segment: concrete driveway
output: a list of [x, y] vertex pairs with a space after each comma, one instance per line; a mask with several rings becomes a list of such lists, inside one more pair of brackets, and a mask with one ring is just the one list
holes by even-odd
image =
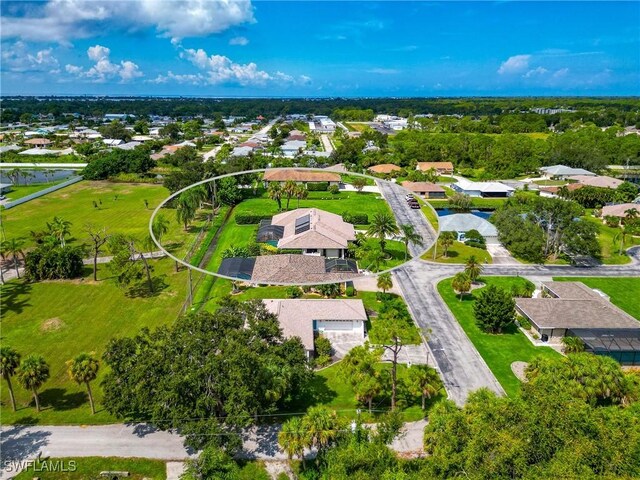
[[517, 265], [522, 264], [513, 257], [505, 247], [500, 244], [488, 244], [486, 245], [488, 253], [491, 255], [494, 264], [502, 264]]

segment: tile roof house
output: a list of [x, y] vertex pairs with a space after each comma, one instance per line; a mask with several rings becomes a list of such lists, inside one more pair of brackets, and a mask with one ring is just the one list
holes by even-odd
[[[591, 335], [606, 331], [613, 343], [618, 331], [626, 338], [636, 338], [640, 347], [640, 322], [616, 306], [609, 302], [608, 298], [580, 282], [559, 282], [554, 281], [542, 283], [542, 293], [547, 297], [531, 298], [516, 298], [516, 311], [531, 322], [532, 326], [541, 337], [543, 341], [558, 340], [567, 335], [574, 336]], [[640, 348], [637, 352], [637, 361], [640, 361]]]
[[640, 204], [632, 203], [624, 203], [622, 204], [604, 206], [601, 211], [601, 215], [603, 218], [607, 216], [614, 216], [622, 218], [626, 218], [626, 210], [636, 210], [640, 216]]
[[299, 183], [327, 182], [330, 184], [338, 184], [341, 179], [339, 174], [335, 173], [310, 170], [282, 169], [267, 169], [263, 175], [264, 182], [279, 182], [283, 183], [290, 180]]
[[251, 282], [266, 284], [297, 284], [338, 283], [353, 279], [360, 276], [354, 261], [343, 259], [330, 259], [320, 256], [293, 254], [280, 254], [278, 255], [267, 255], [256, 257], [251, 276]]
[[375, 165], [368, 168], [369, 171], [374, 173], [383, 174], [388, 174], [394, 172], [400, 171], [401, 169], [402, 168], [394, 164], [378, 164], [380, 165]]
[[425, 197], [426, 198], [439, 198], [443, 199], [446, 198], [446, 192], [441, 186], [428, 182], [417, 182], [405, 181], [401, 183], [403, 187], [409, 190]]
[[574, 168], [563, 165], [554, 165], [552, 166], [540, 167], [540, 173], [549, 178], [558, 178], [563, 179], [575, 175], [582, 175], [595, 176], [596, 174], [587, 170], [579, 168]]
[[435, 169], [438, 174], [452, 174], [454, 170], [454, 166], [453, 166], [452, 162], [417, 162], [416, 170], [427, 171], [431, 169]]
[[277, 316], [285, 338], [296, 337], [300, 338], [309, 358], [314, 354], [314, 333], [321, 333], [344, 334], [356, 335], [364, 340], [367, 315], [362, 300], [352, 299], [265, 299], [263, 302], [267, 310]]
[[51, 144], [52, 142], [51, 140], [44, 138], [30, 138], [32, 139], [25, 140], [23, 144], [28, 145], [34, 147], [38, 147], [40, 148], [45, 147]]
[[331, 258], [344, 258], [348, 247], [348, 243], [355, 240], [355, 230], [353, 225], [344, 221], [340, 215], [313, 208], [300, 208], [273, 216], [270, 225], [274, 227], [282, 227], [282, 235], [278, 240], [277, 247], [281, 249], [289, 249], [302, 250], [304, 255], [319, 255]]
[[569, 180], [572, 180], [586, 186], [590, 186], [604, 188], [610, 188], [615, 189], [625, 181], [608, 176], [604, 176], [596, 175], [598, 176], [580, 175], [573, 175], [566, 178]]

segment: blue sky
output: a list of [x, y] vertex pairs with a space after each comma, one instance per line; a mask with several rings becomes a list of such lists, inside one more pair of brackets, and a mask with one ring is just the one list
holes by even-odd
[[2, 65], [2, 94], [129, 94], [235, 96], [437, 96], [462, 95], [640, 95], [640, 2], [375, 2], [183, 0], [144, 0], [110, 1], [93, 0], [1, 1]]

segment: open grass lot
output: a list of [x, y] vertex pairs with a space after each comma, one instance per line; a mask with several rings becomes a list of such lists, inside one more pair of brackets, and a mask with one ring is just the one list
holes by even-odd
[[591, 288], [599, 289], [610, 297], [611, 302], [640, 321], [640, 278], [636, 277], [616, 277], [612, 278], [596, 277], [554, 277], [553, 281], [577, 281], [582, 282]]
[[421, 205], [421, 209], [423, 213], [435, 231], [437, 232], [439, 223], [438, 220], [438, 216], [436, 212], [431, 208], [430, 207], [425, 205]]
[[31, 405], [32, 396], [13, 381], [19, 410], [15, 414], [11, 410], [7, 388], [2, 387], [2, 423], [83, 424], [113, 423], [116, 419], [106, 413], [100, 405], [101, 393], [99, 383], [105, 373], [105, 367], [101, 368], [97, 381], [92, 384], [98, 412], [95, 416], [91, 415], [85, 388], [77, 385], [68, 378], [65, 362], [82, 352], [94, 352], [100, 357], [111, 337], [133, 336], [143, 327], [153, 328], [174, 321], [186, 296], [186, 269], [176, 274], [172, 260], [164, 259], [153, 262], [156, 276], [162, 277], [167, 286], [153, 298], [129, 298], [112, 280], [108, 279], [107, 266], [101, 265], [97, 282], [93, 282], [89, 268], [86, 276], [80, 280], [26, 283], [19, 279], [8, 283], [1, 288], [3, 313], [2, 324], [2, 344], [15, 348], [23, 357], [32, 353], [42, 354], [49, 364], [51, 377], [41, 389], [41, 403], [44, 409], [38, 414]]
[[[167, 189], [159, 185], [83, 181], [18, 206], [3, 213], [4, 230], [7, 238], [23, 238], [27, 248], [35, 245], [29, 232], [44, 230], [47, 223], [57, 216], [71, 222], [69, 243], [80, 244], [87, 241], [88, 237], [84, 231], [85, 224], [91, 224], [99, 228], [106, 227], [109, 233], [123, 233], [141, 240], [147, 236], [149, 221], [153, 211], [170, 193]], [[174, 209], [163, 209], [161, 213], [170, 221], [169, 232], [163, 238], [163, 244], [170, 246], [172, 251], [180, 256], [185, 252], [200, 227], [204, 224], [206, 213], [202, 211], [186, 233], [177, 221]], [[98, 204], [98, 208], [94, 207], [94, 201]], [[144, 206], [147, 199], [149, 207]]]
[[[474, 290], [471, 294], [466, 294], [461, 302], [451, 286], [452, 279], [445, 279], [438, 284], [438, 291], [460, 324], [467, 335], [509, 396], [517, 395], [520, 387], [520, 382], [511, 370], [511, 364], [516, 361], [528, 362], [537, 355], [555, 357], [561, 355], [549, 347], [535, 347], [525, 336], [521, 331], [514, 326], [504, 333], [499, 335], [485, 333], [476, 325], [473, 310], [473, 304], [477, 294], [481, 289]], [[503, 288], [510, 289], [512, 285], [523, 282], [523, 278], [513, 277], [483, 277], [480, 281]]]
[[62, 179], [58, 181], [47, 182], [41, 183], [34, 183], [27, 185], [14, 185], [9, 192], [6, 193], [7, 200], [12, 201], [16, 200], [31, 194], [45, 189], [53, 186], [68, 179]]
[[[374, 421], [375, 417], [388, 411], [390, 404], [390, 390], [374, 400], [373, 405], [374, 414], [370, 415], [366, 406], [358, 402], [351, 386], [346, 380], [341, 370], [341, 364], [337, 363], [316, 373], [309, 390], [301, 400], [290, 407], [290, 413], [301, 413], [306, 411], [309, 407], [317, 405], [324, 405], [334, 410], [342, 416], [349, 418], [358, 418], [357, 409], [361, 409], [360, 418], [365, 422]], [[425, 414], [422, 410], [420, 397], [411, 395], [401, 386], [398, 393], [398, 400], [404, 421], [415, 421], [424, 418]], [[398, 378], [401, 383], [408, 375], [408, 367], [402, 364], [398, 364]], [[427, 411], [435, 403], [445, 395], [442, 391], [438, 395], [427, 401]], [[391, 363], [381, 363], [376, 366], [380, 371], [385, 370], [390, 373]]]
[[344, 122], [344, 125], [351, 131], [363, 132], [364, 131], [369, 128], [372, 128], [367, 124], [369, 123], [353, 122]]
[[[617, 227], [610, 227], [602, 223], [602, 220], [588, 215], [583, 218], [597, 225], [599, 229], [598, 240], [601, 247], [601, 259], [604, 264], [625, 264], [630, 262], [630, 257], [624, 254], [620, 256], [620, 247], [622, 239], [621, 232], [621, 228]], [[636, 245], [640, 245], [640, 237], [634, 237], [627, 235], [624, 240], [623, 251], [632, 246]]]
[[[444, 250], [442, 246], [438, 245], [433, 247], [421, 257], [423, 260], [433, 261], [440, 263], [466, 263], [470, 256], [475, 256], [478, 261], [483, 264], [492, 263], [491, 255], [486, 250], [466, 245], [462, 242], [455, 241], [452, 246], [448, 249], [446, 259], [444, 256]], [[436, 257], [434, 261], [434, 252], [437, 247]]]
[[47, 466], [39, 463], [34, 467], [28, 468], [15, 477], [15, 480], [31, 480], [36, 477], [42, 480], [85, 480], [98, 478], [101, 471], [126, 471], [131, 474], [127, 477], [134, 480], [166, 480], [166, 465], [164, 461], [137, 458], [93, 457], [79, 457], [77, 458], [69, 458], [47, 459], [50, 465], [58, 464], [68, 470], [70, 465], [75, 465], [75, 471], [63, 472], [48, 472], [43, 469]]

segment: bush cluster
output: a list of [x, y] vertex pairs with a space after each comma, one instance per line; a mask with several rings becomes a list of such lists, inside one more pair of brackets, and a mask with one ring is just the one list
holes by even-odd
[[310, 191], [327, 191], [329, 186], [329, 182], [311, 182], [307, 184], [307, 190]]
[[236, 224], [241, 225], [258, 224], [262, 220], [269, 219], [273, 217], [270, 215], [260, 215], [244, 214], [240, 214], [235, 216], [235, 220]]
[[365, 225], [369, 224], [368, 214], [364, 213], [358, 213], [342, 212], [342, 219], [346, 222], [355, 225]]

